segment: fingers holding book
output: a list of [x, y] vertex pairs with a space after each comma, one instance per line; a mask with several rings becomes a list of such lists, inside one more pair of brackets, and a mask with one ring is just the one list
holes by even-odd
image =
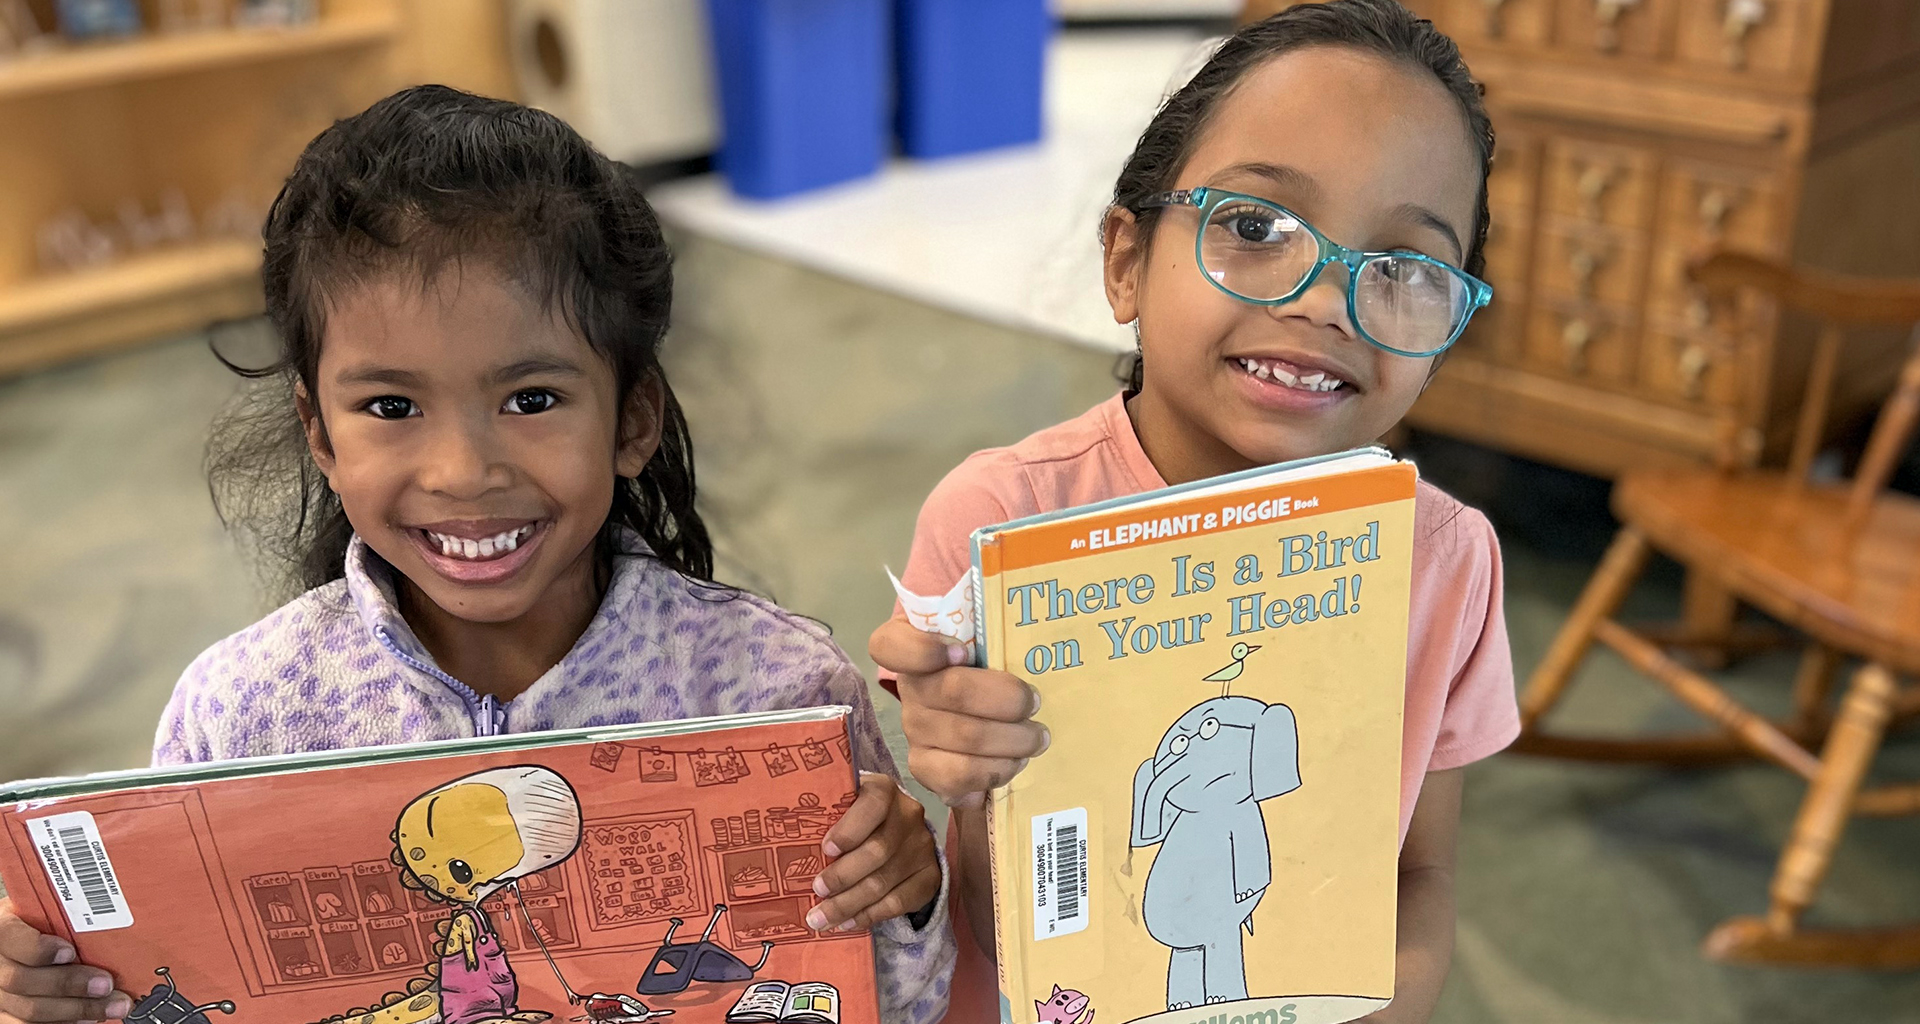
[[843, 931], [867, 927], [887, 919], [922, 911], [937, 898], [942, 880], [933, 836], [927, 826], [923, 807], [888, 775], [862, 772], [859, 793], [851, 807], [823, 840], [823, 851], [833, 861], [815, 879], [814, 890], [823, 900], [808, 913], [807, 925], [817, 931]]
[[874, 631], [869, 650], [879, 666], [897, 673], [903, 728], [910, 746], [909, 771], [950, 806], [977, 806], [986, 791], [1006, 783], [1051, 742], [1046, 726], [1032, 720], [1041, 703], [1037, 689], [1010, 673], [948, 663], [948, 652], [960, 649], [897, 617]]
[[132, 1001], [126, 994], [114, 991], [110, 974], [75, 962], [73, 946], [59, 939], [39, 932], [16, 915], [10, 900], [0, 898], [0, 1024], [32, 1024], [119, 1019], [131, 1011]]
[[902, 726], [909, 743], [909, 769], [920, 782], [951, 806], [976, 806], [986, 791], [1004, 785], [1025, 766], [1027, 760], [1044, 752], [1052, 741], [1047, 727], [1029, 718], [1039, 701], [1032, 687], [1007, 673], [972, 668], [948, 670], [933, 677], [900, 677]]

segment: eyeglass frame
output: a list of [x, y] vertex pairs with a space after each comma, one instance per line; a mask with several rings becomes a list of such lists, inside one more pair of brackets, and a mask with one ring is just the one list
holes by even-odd
[[[1492, 286], [1459, 268], [1426, 254], [1409, 251], [1358, 251], [1336, 243], [1295, 212], [1281, 204], [1252, 195], [1205, 186], [1164, 192], [1148, 197], [1133, 208], [1137, 211], [1149, 208], [1194, 207], [1202, 214], [1195, 231], [1194, 254], [1197, 268], [1208, 283], [1231, 298], [1254, 306], [1276, 307], [1296, 300], [1316, 283], [1323, 270], [1332, 262], [1340, 262], [1349, 270], [1346, 291], [1347, 313], [1356, 333], [1369, 344], [1384, 351], [1409, 358], [1432, 358], [1445, 352], [1457, 341], [1476, 311], [1489, 305], [1494, 295]], [[1235, 292], [1208, 272], [1203, 253], [1206, 229], [1212, 212], [1229, 200], [1241, 200], [1279, 211], [1306, 229], [1318, 244], [1318, 258], [1296, 286], [1284, 296], [1272, 299], [1257, 299]], [[1469, 301], [1468, 309], [1449, 337], [1436, 348], [1418, 352], [1403, 350], [1377, 340], [1361, 325], [1355, 300], [1361, 270], [1369, 263], [1384, 258], [1412, 259], [1438, 267], [1466, 283]]]

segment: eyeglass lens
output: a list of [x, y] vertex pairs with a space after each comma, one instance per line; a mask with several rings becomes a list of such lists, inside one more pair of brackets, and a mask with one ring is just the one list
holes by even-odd
[[[1204, 227], [1200, 249], [1201, 269], [1228, 291], [1248, 299], [1265, 302], [1283, 298], [1298, 288], [1319, 258], [1318, 241], [1305, 224], [1276, 207], [1231, 199], [1213, 209]], [[1353, 286], [1357, 326], [1376, 342], [1406, 352], [1426, 352], [1444, 346], [1472, 305], [1463, 279], [1425, 260], [1383, 256], [1364, 262]]]

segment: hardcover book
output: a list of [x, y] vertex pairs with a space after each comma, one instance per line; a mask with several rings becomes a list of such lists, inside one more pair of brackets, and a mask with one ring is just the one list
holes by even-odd
[[1003, 1016], [1012, 1024], [1165, 1021], [1169, 1024], [1331, 1024], [1364, 1016], [1391, 1001], [1394, 977], [1400, 764], [1416, 471], [1375, 449], [1228, 476], [983, 529], [974, 534], [974, 606], [984, 665], [1017, 674], [1039, 688], [1052, 746], [989, 800]]
[[806, 925], [826, 833], [855, 798], [846, 707], [806, 710], [254, 759], [0, 786], [0, 877], [25, 922], [73, 942], [82, 961], [111, 971], [136, 1001], [130, 1024], [208, 1024], [216, 1020], [361, 1024], [510, 1024], [551, 1019], [630, 1024], [671, 1016], [713, 1024], [752, 1007], [753, 986], [775, 985], [808, 998], [762, 1019], [827, 1024], [879, 1022], [871, 936], [861, 931], [815, 934]]

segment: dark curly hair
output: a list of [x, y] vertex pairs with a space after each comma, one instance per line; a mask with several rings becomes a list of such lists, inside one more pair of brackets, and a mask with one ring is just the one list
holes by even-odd
[[405, 89], [321, 132], [303, 152], [267, 215], [263, 275], [267, 315], [278, 336], [278, 357], [265, 367], [242, 367], [215, 351], [235, 373], [269, 382], [216, 423], [208, 456], [209, 483], [222, 521], [239, 525], [269, 554], [283, 559], [302, 590], [342, 577], [352, 526], [308, 452], [293, 406], [297, 387], [313, 395], [329, 300], [377, 275], [404, 272], [425, 282], [464, 259], [486, 259], [563, 316], [613, 369], [618, 395], [627, 396], [651, 380], [666, 394], [660, 446], [638, 477], [619, 481], [595, 550], [603, 584], [629, 536], [637, 536], [658, 560], [693, 580], [713, 580], [713, 543], [696, 507], [689, 429], [659, 363], [659, 347], [668, 327], [672, 293], [671, 259], [657, 218], [634, 177], [551, 114], [437, 85]]
[[[1462, 270], [1479, 277], [1484, 271], [1484, 246], [1488, 222], [1487, 171], [1494, 156], [1494, 134], [1479, 84], [1474, 81], [1455, 43], [1426, 20], [1418, 17], [1394, 0], [1336, 0], [1298, 5], [1243, 27], [1219, 45], [1199, 72], [1165, 102], [1143, 132], [1116, 183], [1110, 209], [1131, 211], [1143, 234], [1149, 233], [1160, 211], [1143, 205], [1149, 197], [1171, 190], [1222, 100], [1244, 77], [1277, 56], [1306, 47], [1345, 47], [1377, 55], [1433, 74], [1461, 106], [1479, 158], [1481, 181], [1473, 231]], [[1120, 371], [1132, 391], [1141, 389], [1142, 366], [1138, 352], [1127, 356]]]

